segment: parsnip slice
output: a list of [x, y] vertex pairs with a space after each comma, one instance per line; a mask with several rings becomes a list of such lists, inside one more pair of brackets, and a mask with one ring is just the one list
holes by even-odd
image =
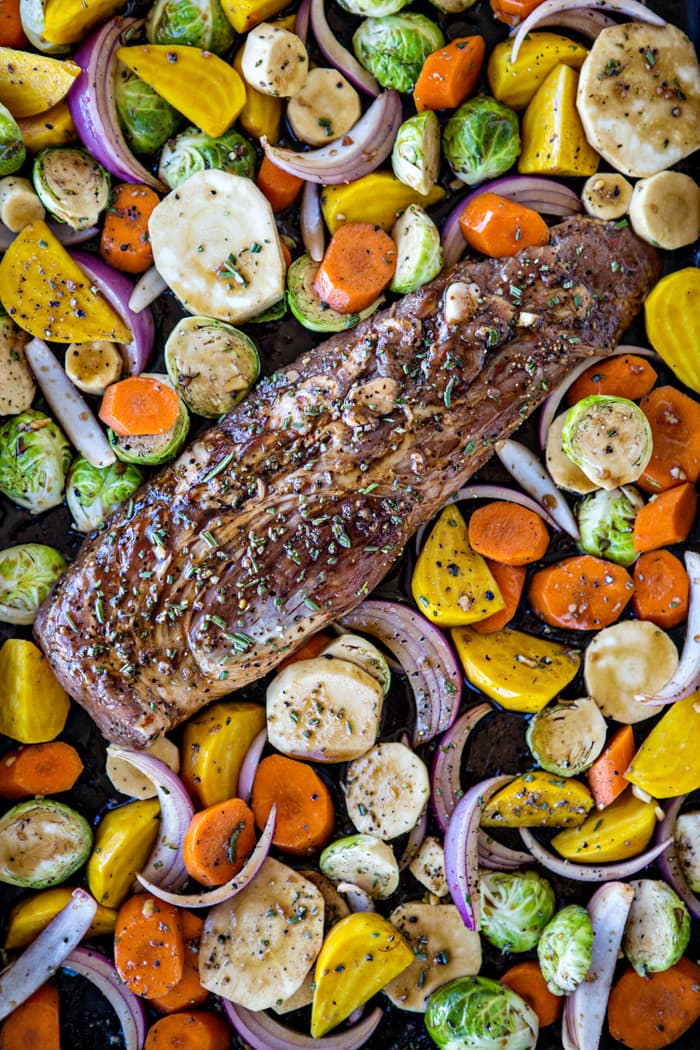
[[678, 651], [668, 635], [649, 621], [629, 620], [614, 624], [598, 632], [586, 650], [584, 669], [584, 676], [588, 694], [595, 699], [603, 715], [622, 723], [635, 724], [660, 713], [660, 707], [635, 700], [635, 695], [641, 693], [651, 694], [664, 685], [671, 677], [678, 663]]

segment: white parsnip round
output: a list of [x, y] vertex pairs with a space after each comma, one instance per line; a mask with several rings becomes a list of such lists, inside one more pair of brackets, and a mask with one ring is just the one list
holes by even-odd
[[593, 217], [606, 220], [614, 220], [622, 218], [627, 212], [632, 197], [633, 187], [623, 175], [613, 172], [599, 172], [589, 177], [584, 184], [581, 196], [585, 211]]
[[693, 243], [700, 235], [700, 187], [692, 177], [675, 171], [664, 171], [650, 177], [641, 179], [635, 184], [629, 208], [629, 218], [635, 233], [642, 239], [662, 249], [673, 250]]
[[245, 81], [256, 90], [267, 95], [291, 98], [298, 94], [304, 86], [308, 76], [308, 56], [304, 44], [296, 34], [280, 26], [264, 22], [254, 27], [247, 35], [242, 58], [242, 70]]

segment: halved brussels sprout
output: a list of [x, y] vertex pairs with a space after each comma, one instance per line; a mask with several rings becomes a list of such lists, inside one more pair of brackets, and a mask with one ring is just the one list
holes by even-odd
[[410, 0], [337, 0], [340, 6], [352, 14], [363, 17], [371, 16], [374, 17], [381, 17], [395, 14], [402, 10]]
[[675, 844], [678, 858], [687, 881], [693, 893], [700, 893], [700, 812], [688, 812], [680, 815], [676, 821], [674, 832]]
[[160, 44], [189, 45], [217, 54], [221, 54], [230, 48], [235, 38], [233, 27], [226, 17], [219, 0], [155, 0], [146, 20], [146, 38], [151, 43]]
[[556, 904], [554, 891], [548, 881], [534, 871], [512, 872], [485, 871], [480, 874], [481, 908], [481, 932], [489, 942], [503, 952], [525, 952], [535, 947], [542, 931], [554, 914]]
[[593, 931], [590, 917], [586, 909], [578, 905], [569, 905], [559, 911], [543, 930], [537, 948], [538, 958], [542, 974], [550, 991], [555, 995], [562, 996], [574, 990], [586, 977], [590, 969], [592, 958]]
[[638, 556], [634, 546], [633, 534], [637, 513], [645, 505], [642, 496], [632, 487], [626, 486], [622, 488], [600, 489], [582, 499], [577, 506], [577, 515], [580, 532], [580, 548], [586, 553], [607, 559], [623, 566], [631, 566]]
[[256, 154], [253, 145], [238, 131], [231, 129], [218, 138], [213, 138], [195, 127], [189, 127], [167, 142], [162, 152], [158, 170], [159, 177], [174, 189], [193, 175], [205, 170], [216, 169], [225, 171], [252, 179], [255, 169]]
[[26, 149], [20, 128], [7, 107], [0, 102], [0, 176], [10, 175], [22, 167], [26, 156]]
[[28, 410], [6, 421], [0, 428], [0, 491], [17, 504], [36, 514], [54, 507], [62, 501], [66, 475], [72, 458], [69, 443], [60, 429], [49, 416], [37, 410]]
[[[122, 436], [109, 429], [108, 434], [109, 443], [118, 459], [124, 462], [149, 466], [159, 466], [173, 459], [183, 447], [188, 435], [190, 424], [189, 412], [182, 398], [178, 394], [180, 409], [179, 416], [171, 429], [165, 433], [152, 435], [134, 435]], [[174, 388], [168, 376], [157, 374], [141, 373]]]
[[536, 713], [529, 723], [526, 734], [527, 744], [535, 759], [542, 768], [559, 776], [567, 777], [576, 775], [587, 769], [601, 752], [605, 744], [607, 728], [606, 723], [595, 701], [588, 696], [571, 701], [563, 700]]
[[115, 100], [120, 127], [131, 149], [138, 154], [153, 153], [162, 147], [168, 139], [175, 135], [184, 121], [181, 115], [161, 96], [152, 87], [121, 63], [118, 63], [115, 79]]
[[622, 946], [625, 956], [638, 974], [643, 977], [650, 973], [665, 971], [676, 964], [684, 952], [690, 940], [690, 918], [686, 906], [677, 894], [663, 880], [641, 879], [630, 882], [635, 891], [625, 927]]
[[429, 0], [439, 11], [452, 14], [457, 13], [461, 13], [469, 9], [474, 6], [477, 0]]
[[134, 493], [144, 480], [144, 475], [138, 466], [119, 461], [104, 468], [95, 467], [82, 457], [78, 457], [72, 465], [67, 481], [66, 496], [67, 505], [72, 514], [74, 527], [79, 531], [86, 533], [100, 526], [109, 513]]
[[443, 257], [439, 232], [434, 222], [419, 205], [410, 204], [392, 227], [391, 235], [396, 245], [396, 269], [390, 285], [390, 290], [403, 294], [413, 291], [430, 281], [439, 273], [443, 265]]
[[292, 314], [307, 329], [317, 332], [336, 332], [346, 330], [372, 314], [384, 300], [382, 295], [372, 304], [359, 313], [349, 314], [342, 314], [334, 310], [320, 299], [314, 288], [314, 281], [320, 264], [313, 261], [310, 256], [305, 254], [296, 259], [287, 270], [287, 300]]
[[400, 181], [422, 194], [427, 194], [437, 181], [440, 167], [440, 128], [437, 116], [432, 110], [426, 110], [407, 119], [400, 127], [392, 150], [391, 161], [394, 174]]
[[478, 977], [461, 977], [446, 983], [429, 997], [425, 1018], [427, 1031], [437, 1046], [443, 1050], [531, 1050], [536, 1047], [539, 1028], [537, 1014], [520, 996], [505, 985], [489, 978]]
[[604, 489], [611, 490], [636, 481], [644, 471], [652, 455], [653, 437], [649, 422], [640, 408], [632, 401], [625, 398], [606, 395], [591, 395], [578, 402], [567, 412], [562, 434], [564, 452], [592, 481]]
[[424, 15], [412, 12], [405, 14], [398, 14], [368, 18], [360, 24], [353, 36], [353, 46], [357, 59], [377, 80], [384, 88], [393, 88], [402, 92], [412, 91], [426, 58], [445, 43], [443, 34], [439, 27]]
[[215, 418], [230, 411], [249, 391], [257, 379], [260, 371], [260, 361], [256, 345], [247, 335], [228, 323], [200, 316], [190, 316], [180, 320], [171, 333], [165, 345], [165, 363], [169, 378], [189, 409], [206, 418]]
[[520, 152], [520, 138], [518, 117], [515, 112], [493, 98], [486, 96], [480, 96], [463, 103], [450, 117], [443, 134], [443, 148], [446, 159], [459, 179], [468, 185], [474, 185], [503, 174], [516, 162]]
[[384, 899], [396, 891], [399, 883], [399, 869], [397, 860], [391, 846], [373, 835], [365, 834], [355, 834], [335, 841], [326, 847], [320, 855], [319, 866], [322, 873], [334, 883], [350, 882], [358, 886], [373, 898]]
[[35, 543], [28, 543], [0, 550], [0, 621], [14, 624], [27, 625], [33, 623], [40, 606], [45, 599], [53, 583], [63, 573], [66, 563], [60, 552], [49, 546]]
[[110, 176], [102, 166], [85, 150], [73, 147], [59, 147], [44, 149], [35, 158], [32, 176], [35, 190], [45, 208], [53, 217], [77, 230], [88, 228], [95, 225], [101, 213], [108, 206], [110, 193]]
[[17, 804], [0, 817], [0, 881], [15, 886], [39, 889], [60, 884], [78, 870], [87, 859], [92, 847], [93, 837], [90, 825], [81, 815], [66, 805], [50, 799], [37, 798]]

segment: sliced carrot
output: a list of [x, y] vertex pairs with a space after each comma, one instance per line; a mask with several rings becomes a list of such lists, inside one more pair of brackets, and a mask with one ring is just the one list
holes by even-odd
[[148, 227], [150, 216], [161, 200], [150, 187], [140, 184], [122, 184], [115, 188], [113, 200], [106, 214], [100, 242], [100, 253], [105, 260], [116, 269], [132, 274], [142, 274], [154, 263]]
[[493, 13], [496, 19], [512, 26], [517, 25], [543, 2], [543, 0], [490, 0]]
[[603, 395], [624, 397], [630, 400], [637, 401], [649, 393], [653, 387], [658, 377], [656, 370], [642, 357], [631, 353], [609, 358], [590, 367], [572, 384], [567, 393], [568, 404], [573, 405], [584, 398], [593, 395]]
[[648, 503], [638, 512], [635, 522], [633, 538], [635, 550], [641, 553], [685, 541], [694, 525], [698, 501], [697, 492], [693, 484], [687, 482], [652, 497]]
[[687, 481], [695, 484], [700, 478], [700, 403], [670, 385], [656, 388], [639, 403], [650, 424], [653, 438], [653, 450], [651, 459], [637, 485], [648, 493], [662, 491]]
[[16, 49], [23, 49], [28, 47], [28, 41], [24, 32], [20, 15], [20, 0], [0, 0], [0, 46], [8, 47]]
[[129, 898], [121, 905], [117, 917], [114, 940], [114, 959], [116, 968], [121, 979], [135, 994], [148, 998], [160, 997], [173, 989], [181, 980], [184, 970], [184, 944], [181, 913], [179, 909], [148, 894], [138, 894]]
[[371, 305], [391, 280], [396, 266], [396, 248], [392, 239], [378, 226], [362, 222], [344, 224], [333, 235], [317, 272], [313, 287], [321, 300], [333, 309], [344, 314], [357, 312]]
[[335, 815], [330, 791], [309, 764], [275, 754], [263, 759], [258, 766], [253, 785], [251, 806], [258, 826], [262, 828], [266, 822], [273, 804], [277, 805], [277, 817], [273, 843], [283, 852], [303, 856], [321, 849], [333, 834]]
[[149, 1029], [145, 1044], [145, 1050], [229, 1050], [231, 1043], [231, 1032], [224, 1020], [215, 1014], [202, 1011], [192, 1011], [181, 1013], [175, 1013], [160, 1019]]
[[99, 418], [119, 436], [164, 434], [171, 430], [178, 418], [180, 407], [178, 395], [172, 387], [156, 378], [141, 375], [131, 377], [112, 384], [106, 388], [99, 412]]
[[684, 622], [687, 617], [689, 601], [689, 579], [683, 563], [668, 550], [656, 550], [641, 555], [635, 564], [633, 577], [634, 589], [632, 608], [638, 619], [647, 620], [664, 629], [668, 630]]
[[181, 916], [184, 945], [184, 963], [182, 978], [170, 991], [161, 996], [149, 999], [150, 1004], [161, 1013], [168, 1014], [201, 1006], [206, 1002], [209, 993], [202, 985], [199, 978], [199, 949], [203, 926], [203, 919], [189, 911], [183, 910]]
[[534, 210], [491, 192], [485, 192], [472, 199], [459, 215], [459, 225], [465, 239], [472, 248], [488, 256], [496, 258], [513, 256], [524, 248], [546, 245], [549, 241], [549, 229], [539, 213]]
[[60, 1008], [58, 991], [54, 983], [46, 983], [11, 1013], [4, 1022], [0, 1031], [0, 1050], [60, 1050]]
[[457, 107], [474, 92], [478, 82], [485, 54], [485, 41], [481, 35], [456, 38], [444, 47], [428, 55], [424, 63], [414, 88], [414, 100], [417, 111], [448, 109]]
[[484, 635], [493, 633], [502, 629], [513, 619], [517, 610], [523, 591], [526, 578], [526, 569], [521, 566], [511, 566], [486, 558], [488, 567], [495, 581], [506, 604], [504, 609], [470, 625], [477, 633]]
[[267, 199], [275, 213], [283, 211], [294, 203], [301, 191], [304, 180], [279, 168], [268, 157], [264, 156], [256, 178], [256, 184]]
[[605, 748], [587, 771], [588, 783], [595, 802], [596, 808], [600, 810], [611, 804], [624, 790], [629, 785], [624, 775], [635, 755], [635, 743], [632, 725], [623, 725], [611, 737]]
[[238, 873], [256, 844], [254, 815], [242, 799], [232, 798], [211, 806], [194, 815], [185, 835], [183, 847], [183, 861], [190, 876], [206, 886], [218, 886], [228, 881]]
[[52, 795], [71, 790], [84, 768], [78, 752], [69, 744], [58, 742], [29, 745], [5, 753], [0, 760], [0, 797], [8, 799], [19, 799], [36, 795]]
[[564, 999], [551, 993], [548, 988], [538, 963], [534, 960], [528, 960], [511, 966], [501, 977], [500, 981], [519, 995], [534, 1010], [538, 1017], [540, 1027], [545, 1027], [554, 1023], [562, 1013]]
[[623, 567], [586, 554], [569, 558], [541, 569], [534, 574], [530, 582], [529, 597], [532, 608], [536, 615], [552, 626], [578, 630], [592, 630], [608, 626], [616, 621], [632, 597], [633, 581]]
[[632, 1050], [662, 1050], [682, 1037], [700, 1016], [700, 966], [683, 956], [672, 968], [642, 977], [631, 968], [627, 969], [612, 989], [608, 1003], [608, 1023], [611, 1035]]
[[531, 510], [506, 501], [493, 501], [475, 510], [470, 517], [468, 528], [469, 541], [473, 549], [483, 556], [507, 565], [519, 566], [537, 561], [546, 553], [549, 543], [548, 531], [542, 519]]
[[278, 672], [282, 670], [287, 666], [300, 660], [311, 659], [319, 655], [322, 650], [333, 641], [334, 636], [325, 631], [321, 631], [311, 637], [298, 649], [292, 654], [284, 659], [277, 667]]

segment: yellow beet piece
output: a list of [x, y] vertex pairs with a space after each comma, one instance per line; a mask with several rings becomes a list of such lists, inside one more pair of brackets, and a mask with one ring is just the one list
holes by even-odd
[[267, 21], [286, 7], [289, 0], [221, 0], [221, 6], [226, 16], [238, 33], [242, 34], [262, 22]]
[[569, 65], [559, 64], [548, 75], [527, 106], [521, 125], [522, 149], [518, 164], [519, 173], [568, 176], [590, 176], [598, 170], [599, 155], [588, 143], [576, 106], [578, 75]]
[[0, 264], [0, 300], [13, 321], [22, 329], [35, 337], [66, 343], [84, 343], [99, 339], [126, 344], [132, 340], [130, 331], [108, 303], [94, 287], [42, 220], [27, 225], [10, 244]]
[[411, 583], [413, 596], [419, 608], [428, 619], [443, 627], [456, 627], [482, 620], [506, 607], [505, 602], [484, 558], [473, 550], [469, 543], [467, 526], [457, 506], [451, 505], [442, 511], [423, 548], [416, 564]]
[[[252, 137], [258, 139], [264, 135], [271, 144], [278, 142], [281, 121], [284, 110], [284, 104], [282, 99], [261, 93], [246, 84], [246, 100], [239, 116], [239, 122], [244, 131]], [[234, 60], [234, 68], [242, 77], [242, 56], [244, 48], [237, 50]]]
[[67, 44], [78, 42], [96, 25], [113, 17], [124, 7], [122, 0], [48, 0], [45, 7], [43, 36], [52, 43]]
[[559, 34], [547, 32], [539, 32], [527, 35], [521, 45], [516, 62], [511, 61], [512, 40], [508, 39], [496, 45], [492, 52], [488, 63], [487, 74], [492, 96], [516, 111], [524, 109], [548, 75], [558, 64], [564, 64], [576, 70], [580, 69], [588, 53], [587, 49]]
[[[18, 903], [12, 910], [10, 914], [5, 948], [16, 949], [29, 945], [48, 924], [69, 902], [74, 888], [62, 886], [35, 893]], [[114, 932], [117, 911], [98, 904], [97, 911], [84, 938], [109, 936]]]
[[563, 689], [577, 674], [581, 661], [580, 651], [509, 628], [484, 635], [466, 627], [453, 630], [452, 636], [468, 680], [483, 692], [507, 709], [528, 713], [539, 711]]
[[660, 720], [655, 725], [635, 755], [629, 768], [625, 773], [625, 778], [655, 798], [668, 798], [692, 792], [700, 787], [700, 689], [693, 694], [671, 705]]
[[69, 712], [70, 702], [68, 696], [59, 684], [43, 654], [31, 641], [22, 639], [7, 639], [0, 650], [0, 733], [24, 744], [40, 743], [54, 740], [63, 730]]
[[700, 267], [687, 267], [661, 278], [645, 301], [645, 319], [647, 334], [652, 345], [680, 380], [696, 392], [700, 392]]
[[160, 807], [156, 798], [131, 802], [110, 811], [104, 816], [96, 830], [93, 851], [87, 863], [87, 880], [90, 891], [99, 903], [111, 908], [117, 908], [128, 895], [137, 873], [142, 870], [155, 844], [160, 825], [159, 819]]
[[397, 930], [383, 917], [375, 913], [358, 912], [343, 918], [332, 927], [324, 942], [316, 962], [314, 977], [315, 986], [312, 1009], [311, 1038], [320, 1038], [340, 1023], [410, 965], [415, 957]]
[[657, 805], [654, 800], [647, 802], [639, 800], [629, 788], [604, 810], [594, 812], [578, 827], [561, 832], [552, 839], [551, 844], [564, 858], [580, 862], [603, 863], [620, 861], [637, 855], [646, 848], [655, 830]]
[[324, 218], [332, 235], [345, 222], [368, 222], [381, 227], [386, 232], [390, 231], [400, 213], [413, 203], [427, 209], [444, 198], [446, 192], [439, 186], [433, 186], [428, 194], [423, 195], [401, 182], [391, 172], [381, 171], [367, 175], [348, 184], [327, 186], [322, 190], [321, 199]]
[[66, 96], [75, 79], [81, 72], [80, 67], [74, 62], [0, 46], [0, 100], [10, 111], [15, 118], [27, 117], [48, 110]]
[[77, 140], [78, 136], [67, 101], [63, 99], [50, 109], [38, 114], [20, 119], [18, 123], [26, 149], [32, 153], [37, 153], [48, 147], [64, 145]]
[[572, 778], [559, 778], [544, 771], [533, 771], [519, 776], [495, 795], [484, 806], [481, 825], [491, 827], [570, 827], [582, 824], [593, 805], [593, 799], [588, 789], [580, 782]]
[[222, 135], [238, 117], [246, 102], [246, 88], [243, 80], [232, 66], [212, 53], [184, 45], [147, 45], [121, 47], [117, 52], [117, 58], [146, 82], [192, 123], [214, 138]]
[[254, 738], [266, 725], [265, 707], [248, 701], [224, 701], [213, 704], [187, 723], [183, 734], [181, 776], [189, 791], [203, 808], [236, 796], [240, 768], [246, 753]]

